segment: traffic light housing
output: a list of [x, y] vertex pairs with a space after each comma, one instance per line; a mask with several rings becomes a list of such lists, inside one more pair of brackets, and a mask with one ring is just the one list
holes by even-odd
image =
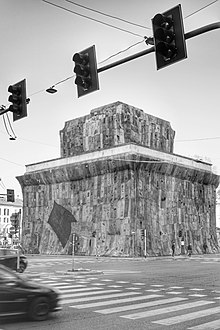
[[76, 75], [75, 83], [77, 86], [78, 97], [80, 97], [94, 91], [99, 89], [99, 85], [97, 69], [96, 55], [95, 51], [95, 47], [94, 45], [80, 52], [73, 55], [73, 60], [75, 63], [74, 72]]
[[13, 85], [10, 85], [8, 88], [8, 92], [12, 94], [8, 97], [8, 101], [12, 103], [9, 107], [9, 111], [13, 112], [13, 121], [14, 121], [18, 120], [27, 116], [27, 112], [26, 93], [26, 81], [25, 79]]
[[7, 189], [7, 202], [14, 202], [15, 201], [14, 194], [14, 190], [10, 189]]
[[156, 58], [157, 70], [181, 60], [187, 57], [185, 37], [184, 36], [184, 28], [182, 14], [181, 6], [180, 4], [167, 11], [162, 14], [155, 15], [152, 21], [153, 32]]

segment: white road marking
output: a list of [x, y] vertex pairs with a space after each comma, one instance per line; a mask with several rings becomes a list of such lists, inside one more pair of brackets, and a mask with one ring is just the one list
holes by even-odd
[[59, 289], [76, 288], [82, 288], [86, 286], [84, 285], [76, 285], [62, 284], [58, 284], [58, 283], [55, 285], [51, 285], [51, 286], [56, 288]]
[[[137, 319], [147, 317], [154, 316], [166, 313], [187, 309], [195, 307], [202, 306], [209, 304], [213, 304], [214, 302], [209, 301], [205, 301], [201, 300], [202, 301], [198, 301], [190, 303], [178, 305], [171, 306], [164, 308], [141, 312], [128, 315], [124, 316], [120, 316], [122, 317], [130, 319]], [[160, 323], [163, 324], [165, 323]]]
[[63, 294], [69, 293], [72, 292], [80, 292], [89, 291], [96, 290], [100, 290], [103, 288], [97, 287], [86, 287], [84, 286], [80, 288], [74, 288], [65, 290], [65, 288], [59, 291]]
[[184, 292], [174, 291], [169, 291], [171, 292], [167, 292], [167, 294], [178, 295], [178, 294], [182, 294]]
[[149, 307], [166, 304], [171, 303], [173, 303], [187, 300], [187, 298], [171, 298], [169, 299], [163, 299], [147, 302], [129, 305], [121, 306], [105, 309], [98, 310], [94, 311], [97, 313], [104, 314], [109, 314], [121, 312], [142, 308]]
[[193, 294], [188, 296], [195, 297], [206, 297], [208, 295], [198, 294]]
[[160, 292], [162, 290], [158, 289], [149, 289], [144, 291], [151, 292]]
[[[60, 304], [67, 304], [71, 303], [86, 302], [96, 300], [98, 300], [110, 298], [115, 298], [125, 296], [139, 295], [141, 293], [134, 292], [130, 292], [128, 293], [122, 293], [110, 294], [106, 294], [98, 296], [88, 297], [84, 298], [68, 299], [61, 300]], [[104, 291], [102, 291], [97, 293], [101, 294], [106, 292]], [[107, 292], [111, 292], [111, 290], [107, 290], [109, 291], [105, 291]], [[113, 289], [112, 291], [114, 291]]]
[[[148, 295], [146, 296], [140, 296], [125, 298], [121, 299], [117, 299], [105, 301], [91, 303], [79, 305], [71, 306], [68, 307], [78, 308], [76, 309], [82, 309], [87, 308], [104, 306], [109, 305], [120, 304], [122, 303], [135, 301], [142, 300], [151, 299], [156, 298], [163, 297], [163, 295]], [[126, 293], [126, 295], [131, 295], [127, 293]], [[120, 296], [124, 296], [124, 294], [123, 294]]]
[[188, 328], [190, 330], [216, 330], [220, 329], [220, 319], [218, 320], [212, 321], [207, 323], [203, 323], [203, 324]]
[[210, 315], [212, 315], [220, 312], [220, 307], [214, 307], [216, 308], [212, 308], [199, 311], [182, 315], [177, 316], [152, 322], [155, 323], [165, 325], [171, 325], [192, 320]]
[[204, 291], [206, 289], [198, 288], [194, 288], [190, 289], [190, 291]]
[[[98, 294], [107, 293], [120, 292], [120, 290], [115, 289], [113, 290], [104, 290], [100, 291], [88, 292], [75, 293], [69, 294], [61, 294], [61, 298], [65, 299], [66, 298], [72, 298], [81, 296], [85, 296]], [[101, 288], [96, 288], [97, 290], [101, 290]], [[91, 289], [89, 290], [91, 291]]]

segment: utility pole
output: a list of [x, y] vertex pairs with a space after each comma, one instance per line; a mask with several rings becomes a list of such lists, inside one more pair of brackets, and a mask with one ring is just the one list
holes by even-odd
[[144, 256], [146, 259], [147, 251], [147, 246], [146, 233], [146, 229], [144, 229]]
[[72, 236], [72, 271], [74, 271], [74, 252], [75, 238], [75, 233], [73, 233]]

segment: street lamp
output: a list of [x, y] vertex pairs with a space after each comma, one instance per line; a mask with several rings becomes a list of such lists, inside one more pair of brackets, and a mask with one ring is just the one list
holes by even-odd
[[54, 88], [55, 86], [55, 85], [51, 87], [47, 89], [46, 88], [46, 92], [51, 93], [49, 94], [53, 94], [57, 92], [58, 91]]

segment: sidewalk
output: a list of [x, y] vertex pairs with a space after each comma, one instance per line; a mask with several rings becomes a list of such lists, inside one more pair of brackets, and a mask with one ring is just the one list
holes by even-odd
[[[190, 258], [187, 254], [181, 255], [175, 255], [175, 257], [170, 256], [172, 255], [162, 256], [154, 256], [140, 257], [136, 257], [116, 256], [101, 256], [97, 257], [93, 255], [83, 256], [79, 256], [75, 255], [73, 259], [84, 258], [99, 259], [99, 260], [103, 259], [122, 260], [126, 260], [137, 261], [141, 260], [152, 261], [156, 260], [175, 259], [206, 259], [219, 258], [220, 260], [220, 253], [217, 254], [211, 254], [193, 255], [192, 254]], [[27, 257], [40, 258], [59, 258], [72, 259], [72, 255], [61, 255], [41, 254], [26, 254]]]

